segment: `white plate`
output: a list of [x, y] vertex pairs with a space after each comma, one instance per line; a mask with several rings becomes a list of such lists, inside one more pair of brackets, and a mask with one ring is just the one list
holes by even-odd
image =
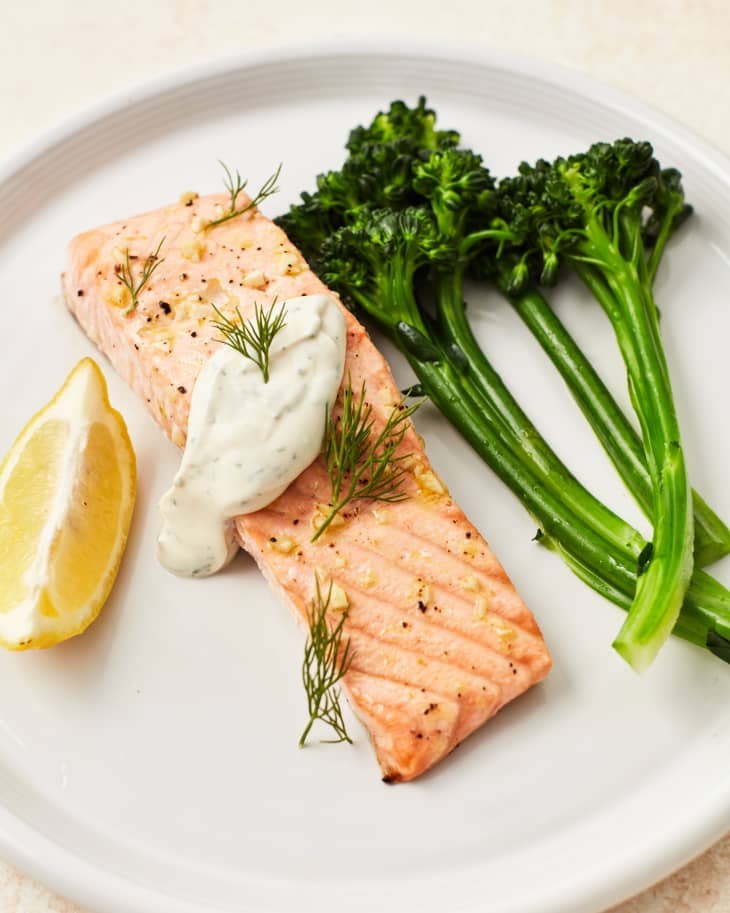
[[[493, 913], [594, 913], [662, 876], [719, 837], [730, 821], [730, 669], [706, 654], [674, 640], [642, 681], [609, 648], [621, 614], [577, 582], [556, 558], [531, 542], [533, 526], [518, 503], [436, 414], [424, 409], [419, 418], [433, 461], [469, 514], [486, 534], [541, 623], [556, 663], [549, 680], [506, 709], [433, 772], [408, 786], [383, 786], [364, 732], [352, 721], [356, 746], [296, 748], [305, 710], [299, 675], [303, 637], [244, 556], [216, 580], [191, 582], [171, 578], [155, 564], [156, 500], [172, 475], [178, 456], [105, 361], [113, 401], [127, 417], [139, 459], [140, 488], [135, 523], [119, 582], [101, 618], [84, 637], [42, 654], [0, 656], [0, 854], [60, 891], [103, 913], [243, 913], [481, 910]], [[256, 185], [283, 159], [282, 193], [265, 208], [277, 214], [322, 170], [340, 162], [347, 131], [393, 99], [426, 93], [444, 125], [461, 128], [465, 142], [483, 152], [497, 175], [512, 170], [520, 158], [550, 157], [626, 133], [651, 138], [663, 160], [681, 168], [698, 215], [677, 240], [662, 271], [658, 296], [694, 481], [730, 517], [727, 404], [730, 264], [730, 163], [686, 131], [649, 109], [574, 74], [489, 53], [384, 47], [381, 43], [266, 52], [189, 70], [127, 93], [58, 129], [14, 159], [0, 175], [0, 380], [3, 396], [0, 450], [5, 450], [29, 415], [49, 397], [78, 358], [95, 352], [57, 298], [66, 241], [79, 230], [176, 199], [183, 190], [213, 191], [220, 186], [219, 157], [244, 171]], [[539, 350], [502, 302], [474, 291], [476, 323], [488, 352], [573, 466], [616, 507], [639, 523], [636, 511]], [[621, 368], [600, 314], [576, 288], [556, 294], [562, 313], [622, 392]], [[409, 379], [401, 360], [392, 357], [399, 381]]]

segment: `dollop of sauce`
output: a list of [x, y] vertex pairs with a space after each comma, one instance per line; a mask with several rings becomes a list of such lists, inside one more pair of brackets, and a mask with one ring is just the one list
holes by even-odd
[[286, 324], [274, 338], [270, 351], [270, 378], [265, 384], [259, 366], [224, 344], [202, 369], [193, 391], [185, 452], [171, 488], [160, 501], [162, 524], [158, 540], [158, 559], [168, 570], [180, 576], [209, 576], [224, 567], [237, 552], [233, 517], [259, 510], [274, 501], [317, 457], [322, 447], [327, 412], [333, 407], [343, 376], [346, 344], [346, 324], [340, 308], [331, 296], [319, 295], [289, 299], [284, 303]]

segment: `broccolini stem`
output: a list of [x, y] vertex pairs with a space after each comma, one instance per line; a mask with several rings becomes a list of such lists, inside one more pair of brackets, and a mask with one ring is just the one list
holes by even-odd
[[696, 569], [693, 574], [692, 580], [686, 596], [685, 604], [694, 615], [716, 633], [723, 637], [730, 639], [730, 592], [723, 584], [703, 570]]
[[[653, 501], [651, 481], [641, 440], [626, 416], [585, 355], [542, 294], [534, 287], [518, 295], [506, 295], [515, 310], [556, 367], [627, 487], [648, 519], [652, 519]], [[694, 562], [701, 567], [717, 560], [730, 552], [730, 530], [698, 493], [692, 491], [695, 520]], [[596, 297], [611, 294], [605, 284], [593, 282], [590, 289]], [[590, 283], [595, 277], [587, 271], [586, 280]], [[499, 283], [504, 294], [504, 283]]]
[[644, 539], [630, 526], [590, 493], [575, 477], [555, 453], [508, 390], [500, 376], [487, 359], [474, 336], [467, 317], [462, 292], [462, 271], [454, 268], [437, 277], [438, 292], [436, 298], [442, 336], [461, 349], [469, 363], [469, 370], [462, 373], [461, 383], [486, 401], [509, 431], [518, 448], [518, 454], [540, 470], [548, 487], [580, 518], [604, 539], [625, 543], [635, 555], [639, 555], [646, 544]]
[[[681, 444], [680, 433], [664, 356], [648, 313], [654, 305], [650, 287], [641, 283], [633, 265], [624, 258], [595, 219], [589, 219], [586, 241], [580, 245], [580, 254], [605, 264], [601, 271], [612, 293], [613, 301], [607, 309], [627, 370], [630, 394], [641, 425], [643, 442], [653, 489], [654, 538], [651, 559], [639, 577], [634, 603], [614, 643], [615, 649], [638, 671], [646, 670], [670, 633], [678, 617], [692, 572], [693, 521], [690, 492]], [[579, 272], [592, 268], [578, 261]]]
[[470, 252], [474, 246], [485, 240], [489, 240], [501, 242], [511, 242], [516, 240], [515, 232], [505, 229], [485, 229], [472, 232], [465, 236], [461, 242], [459, 249], [460, 254], [464, 256]]
[[[708, 625], [703, 612], [696, 610], [693, 600], [695, 595], [690, 586], [685, 603], [672, 633], [700, 647], [707, 648], [710, 632], [717, 633], [724, 629], [724, 625]], [[585, 583], [624, 611], [628, 611], [632, 603], [634, 589], [627, 591], [617, 589], [595, 574], [593, 570], [568, 552], [558, 547], [557, 549], [567, 566]], [[725, 590], [724, 610], [726, 614], [726, 619], [730, 618], [730, 592]], [[717, 596], [719, 607], [723, 604], [722, 594], [718, 592]], [[725, 589], [711, 578], [707, 578], [721, 590]], [[709, 598], [708, 594], [704, 594], [704, 598]]]

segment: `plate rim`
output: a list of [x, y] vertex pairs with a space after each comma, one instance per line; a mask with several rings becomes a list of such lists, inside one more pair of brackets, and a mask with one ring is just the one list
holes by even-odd
[[[336, 57], [361, 56], [439, 60], [486, 68], [491, 67], [530, 78], [579, 99], [594, 101], [616, 113], [642, 118], [648, 130], [690, 151], [696, 163], [730, 186], [730, 155], [680, 121], [640, 99], [569, 66], [463, 41], [440, 41], [370, 33], [356, 38], [345, 36], [325, 40], [276, 42], [266, 47], [215, 55], [137, 80], [69, 113], [15, 146], [0, 158], [0, 188], [33, 162], [100, 121], [199, 80], [221, 77], [246, 68]], [[141, 909], [155, 909], [163, 913], [223, 913], [221, 907], [174, 898], [91, 863], [23, 821], [21, 817], [0, 804], [0, 857], [52, 890], [90, 908], [125, 913], [136, 913]], [[630, 872], [617, 873], [603, 865], [599, 880], [567, 896], [564, 892], [545, 899], [544, 913], [572, 910], [594, 913], [630, 898], [690, 862], [728, 832], [727, 814], [730, 810], [730, 788], [721, 811], [692, 820], [680, 835], [665, 841]], [[574, 86], [576, 75], [580, 75], [580, 87]]]

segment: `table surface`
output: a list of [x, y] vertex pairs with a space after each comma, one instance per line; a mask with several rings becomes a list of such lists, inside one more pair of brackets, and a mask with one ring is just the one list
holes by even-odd
[[[639, 97], [679, 119], [730, 154], [730, 110], [723, 87], [730, 81], [730, 4], [725, 0], [597, 0], [582, 5], [572, 0], [495, 0], [477, 5], [473, 0], [397, 0], [371, 0], [366, 4], [344, 4], [339, 0], [315, 0], [306, 7], [288, 0], [268, 4], [234, 0], [128, 0], [114, 5], [98, 0], [25, 0], [21, 3], [3, 3], [3, 27], [0, 31], [0, 84], [3, 89], [0, 147], [4, 152], [91, 101], [128, 83], [193, 61], [232, 51], [284, 42], [369, 34], [460, 40], [565, 64]], [[730, 909], [730, 835], [670, 878], [614, 909], [611, 913], [727, 913]], [[51, 894], [47, 889], [0, 862], [0, 913], [82, 913], [79, 907]]]

